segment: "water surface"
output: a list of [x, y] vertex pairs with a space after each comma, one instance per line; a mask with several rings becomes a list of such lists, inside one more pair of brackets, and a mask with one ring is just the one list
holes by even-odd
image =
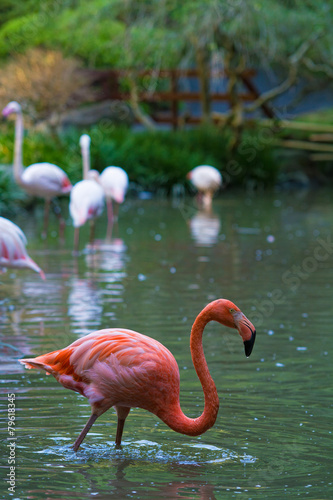
[[[25, 231], [29, 240], [28, 252], [45, 271], [47, 279], [44, 283], [34, 272], [9, 270], [0, 276], [0, 331], [2, 451], [1, 456], [3, 477], [8, 473], [7, 393], [16, 393], [16, 492], [10, 496], [5, 481], [1, 498], [57, 499], [118, 498], [154, 499], [158, 498], [197, 499], [306, 497], [316, 499], [332, 499], [332, 299], [333, 255], [332, 240], [333, 206], [331, 193], [324, 191], [295, 193], [224, 194], [214, 201], [213, 214], [198, 212], [192, 200], [127, 200], [120, 212], [119, 224], [113, 230], [112, 241], [105, 241], [106, 219], [102, 217], [97, 224], [95, 253], [86, 248], [88, 227], [81, 232], [82, 254], [76, 259], [72, 254], [73, 231], [69, 220], [64, 245], [57, 241], [57, 226], [54, 220], [47, 241], [41, 240], [42, 214], [14, 219]], [[205, 354], [220, 397], [220, 409], [216, 425], [202, 436], [193, 438], [175, 433], [153, 415], [133, 408], [126, 422], [121, 452], [113, 448], [117, 418], [112, 410], [98, 419], [76, 455], [70, 448], [89, 416], [90, 408], [86, 399], [61, 387], [53, 377], [34, 370], [25, 370], [16, 360], [23, 356], [32, 356], [64, 347], [78, 338], [98, 329], [117, 326], [133, 329], [158, 339], [173, 352], [179, 365], [181, 377], [181, 402], [184, 412], [193, 417], [198, 416], [203, 409], [203, 395], [193, 367], [189, 350], [189, 335], [194, 318], [208, 302], [220, 297], [232, 299], [257, 327], [257, 340], [251, 357], [246, 359], [241, 339], [235, 332], [217, 324], [209, 324], [204, 335]]]

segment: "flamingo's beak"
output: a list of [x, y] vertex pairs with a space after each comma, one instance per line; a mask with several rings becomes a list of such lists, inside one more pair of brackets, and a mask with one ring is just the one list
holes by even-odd
[[250, 340], [248, 340], [244, 341], [245, 354], [247, 358], [248, 357], [249, 357], [252, 351], [254, 344], [256, 336], [256, 330], [254, 330], [251, 335], [251, 336]]
[[254, 344], [256, 336], [256, 331], [254, 326], [248, 319], [244, 314], [239, 311], [236, 315], [234, 315], [235, 324], [243, 340], [245, 351], [246, 356], [249, 357], [253, 349]]

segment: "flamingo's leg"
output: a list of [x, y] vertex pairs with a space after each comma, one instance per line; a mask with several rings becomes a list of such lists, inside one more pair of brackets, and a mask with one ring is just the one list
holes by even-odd
[[46, 238], [47, 236], [48, 225], [49, 221], [50, 203], [50, 199], [45, 199], [44, 216], [44, 225], [42, 235], [43, 238]]
[[114, 220], [117, 221], [118, 221], [119, 215], [119, 204], [117, 203], [115, 203], [114, 212]]
[[59, 237], [62, 242], [64, 239], [65, 221], [61, 213], [61, 209], [58, 203], [55, 202], [55, 200], [52, 200], [52, 204], [53, 210], [55, 214], [58, 219], [59, 223]]
[[118, 407], [115, 407], [116, 409], [118, 419], [117, 426], [116, 438], [115, 440], [116, 448], [121, 448], [121, 442], [124, 426], [125, 421], [130, 411], [130, 408], [124, 407]]
[[84, 439], [86, 435], [98, 417], [98, 415], [96, 414], [92, 414], [89, 419], [87, 423], [76, 440], [73, 446], [73, 450], [76, 452]]
[[111, 198], [107, 198], [106, 200], [107, 210], [107, 224], [106, 239], [109, 241], [111, 241], [112, 236], [113, 224], [114, 220], [113, 219], [113, 209], [112, 200]]
[[74, 232], [74, 255], [78, 255], [79, 249], [79, 227], [75, 227]]
[[112, 224], [113, 222], [113, 207], [112, 200], [109, 196], [106, 201], [107, 209], [107, 214], [108, 224]]
[[92, 247], [93, 247], [95, 232], [95, 221], [96, 220], [92, 219], [90, 221], [90, 235], [89, 240]]
[[111, 221], [111, 224], [108, 220], [107, 227], [106, 236], [106, 240], [110, 242], [112, 239], [113, 223], [113, 221]]

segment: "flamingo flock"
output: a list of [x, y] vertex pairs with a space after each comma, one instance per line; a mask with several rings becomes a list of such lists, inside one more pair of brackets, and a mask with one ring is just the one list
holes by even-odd
[[[114, 166], [106, 167], [101, 174], [95, 170], [90, 170], [90, 138], [87, 134], [81, 135], [80, 142], [83, 164], [83, 180], [79, 182], [73, 187], [66, 173], [56, 165], [47, 162], [33, 164], [25, 168], [23, 166], [23, 143], [24, 129], [22, 109], [20, 103], [11, 100], [3, 110], [2, 114], [6, 118], [11, 115], [15, 115], [15, 137], [13, 167], [14, 178], [17, 184], [31, 196], [43, 198], [45, 202], [44, 215], [43, 238], [47, 234], [51, 201], [57, 196], [70, 195], [69, 211], [73, 221], [74, 231], [74, 253], [78, 254], [79, 242], [79, 228], [89, 221], [91, 225], [90, 238], [90, 243], [92, 243], [94, 233], [95, 219], [100, 216], [103, 211], [105, 198], [107, 203], [108, 229], [112, 225], [115, 218], [112, 205], [112, 201], [118, 204], [123, 203], [129, 182], [127, 174], [122, 168]], [[59, 237], [63, 237], [65, 223], [61, 216], [56, 212], [59, 217]]]
[[[73, 445], [73, 450], [77, 451], [96, 419], [113, 406], [117, 414], [116, 447], [121, 447], [125, 421], [132, 407], [138, 407], [153, 413], [174, 431], [191, 436], [201, 435], [213, 426], [217, 418], [219, 406], [218, 393], [208, 368], [203, 349], [202, 338], [206, 326], [211, 320], [238, 331], [243, 342], [246, 356], [250, 356], [255, 342], [256, 331], [254, 326], [234, 303], [226, 299], [219, 299], [209, 303], [198, 315], [191, 329], [190, 348], [193, 364], [203, 389], [205, 404], [202, 414], [196, 418], [185, 416], [180, 405], [180, 377], [177, 362], [169, 350], [158, 341], [135, 331], [122, 328], [111, 328], [95, 331], [75, 341], [67, 347], [32, 358], [18, 360], [27, 368], [35, 368], [53, 375], [60, 384], [86, 397], [91, 407], [91, 416]], [[118, 218], [112, 205], [123, 203], [129, 183], [127, 174], [121, 167], [107, 166], [102, 173], [90, 169], [90, 137], [86, 134], [81, 135], [79, 142], [82, 156], [82, 179], [73, 186], [64, 171], [57, 166], [49, 163], [39, 163], [23, 168], [22, 156], [23, 138], [23, 120], [21, 106], [13, 100], [3, 110], [3, 116], [15, 115], [15, 142], [13, 168], [15, 180], [29, 195], [45, 198], [44, 234], [47, 230], [50, 204], [53, 197], [70, 194], [69, 211], [74, 227], [74, 253], [79, 253], [79, 229], [89, 221], [91, 226], [90, 243], [94, 243], [94, 221], [102, 214], [106, 200], [108, 225]], [[31, 259], [26, 250], [27, 241], [22, 229], [7, 219], [0, 217], [0, 268], [25, 268], [35, 271], [45, 280], [45, 275], [41, 268]], [[222, 176], [218, 170], [208, 165], [201, 165], [190, 171], [187, 176], [198, 192], [198, 203], [206, 212], [210, 212], [214, 193], [222, 186]]]

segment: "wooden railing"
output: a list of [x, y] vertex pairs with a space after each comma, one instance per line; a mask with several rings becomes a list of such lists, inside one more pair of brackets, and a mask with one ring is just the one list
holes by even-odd
[[[333, 161], [333, 125], [295, 121], [282, 120], [277, 123], [280, 129], [288, 134], [289, 138], [282, 138], [277, 141], [277, 145], [283, 148], [301, 150], [306, 151], [310, 153], [310, 159], [314, 161]], [[293, 131], [297, 131], [298, 135], [301, 131], [304, 135], [304, 139], [299, 138], [295, 139], [290, 135]], [[271, 121], [262, 121], [263, 124], [271, 125]]]
[[[202, 116], [194, 116], [188, 111], [182, 114], [181, 103], [188, 102], [200, 102], [202, 94], [198, 91], [186, 91], [182, 90], [185, 79], [194, 78], [199, 82], [197, 69], [173, 69], [167, 70], [163, 69], [158, 71], [149, 70], [137, 72], [137, 76], [144, 78], [146, 76], [159, 80], [166, 79], [168, 89], [163, 91], [155, 90], [148, 90], [140, 92], [139, 97], [140, 102], [153, 103], [168, 103], [170, 108], [166, 111], [158, 110], [152, 110], [151, 116], [155, 122], [162, 123], [172, 124], [173, 128], [177, 128], [181, 120], [187, 123], [196, 124], [202, 121]], [[122, 91], [121, 80], [129, 74], [129, 70], [85, 70], [91, 81], [100, 87], [101, 91], [99, 100], [108, 99], [125, 101], [130, 99], [129, 93]], [[258, 98], [259, 94], [252, 80], [256, 73], [253, 69], [246, 69], [241, 75], [240, 79], [244, 87], [244, 91], [238, 93], [238, 99], [245, 101], [252, 101]], [[211, 92], [209, 98], [213, 108], [213, 102], [230, 102], [230, 95], [228, 92]], [[264, 114], [269, 118], [274, 118], [274, 113], [267, 104], [263, 104], [261, 108]], [[228, 77], [222, 70], [215, 74], [214, 78], [228, 79]]]

